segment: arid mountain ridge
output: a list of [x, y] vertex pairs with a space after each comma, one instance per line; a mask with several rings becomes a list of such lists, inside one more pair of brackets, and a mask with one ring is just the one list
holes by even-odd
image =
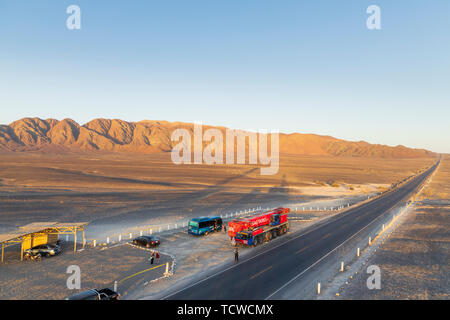
[[[6, 125], [0, 125], [0, 150], [14, 152], [38, 151], [43, 152], [55, 150], [59, 152], [70, 151], [100, 151], [142, 153], [169, 152], [178, 142], [171, 142], [171, 134], [175, 129], [183, 128], [193, 132], [193, 124], [180, 122], [154, 121], [148, 120], [136, 122], [129, 122], [116, 119], [95, 119], [81, 126], [70, 118], [60, 121], [53, 119], [25, 118]], [[292, 133], [294, 134], [280, 134], [280, 153], [307, 155], [350, 156], [365, 157], [402, 158], [432, 157], [435, 153], [422, 149], [414, 149], [401, 146], [392, 147], [384, 145], [372, 144], [363, 141], [357, 142], [347, 141], [331, 137], [311, 134]], [[209, 126], [204, 125], [202, 129], [217, 128], [225, 134], [226, 128]], [[209, 145], [205, 141], [202, 145]]]

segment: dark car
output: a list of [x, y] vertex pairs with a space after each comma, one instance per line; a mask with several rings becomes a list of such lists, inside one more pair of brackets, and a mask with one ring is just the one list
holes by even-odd
[[133, 244], [147, 247], [147, 248], [156, 246], [160, 244], [160, 239], [154, 236], [141, 236], [134, 239], [133, 240]]
[[99, 290], [95, 289], [89, 289], [76, 294], [70, 297], [66, 298], [66, 300], [117, 300], [120, 298], [120, 294], [108, 288], [107, 288]]
[[58, 254], [62, 251], [59, 245], [44, 244], [32, 248], [24, 250], [24, 254], [32, 256], [40, 255], [41, 257], [44, 256], [53, 256]]

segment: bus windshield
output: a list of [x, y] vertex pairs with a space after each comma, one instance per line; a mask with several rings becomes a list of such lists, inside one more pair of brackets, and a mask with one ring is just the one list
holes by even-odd
[[193, 228], [198, 229], [198, 222], [192, 221], [189, 222], [189, 227]]
[[236, 234], [236, 239], [247, 240], [247, 234], [243, 233], [240, 233], [240, 232]]

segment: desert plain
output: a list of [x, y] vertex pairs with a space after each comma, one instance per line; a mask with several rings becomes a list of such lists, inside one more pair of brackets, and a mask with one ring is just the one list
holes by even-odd
[[[169, 152], [142, 154], [84, 151], [55, 153], [28, 152], [1, 152], [0, 157], [0, 229], [2, 233], [14, 231], [27, 223], [48, 221], [67, 222], [87, 222], [86, 232], [87, 240], [98, 239], [99, 243], [108, 235], [138, 230], [140, 226], [157, 225], [182, 221], [197, 216], [223, 214], [256, 207], [300, 206], [329, 207], [358, 202], [387, 189], [392, 185], [432, 165], [437, 159], [433, 157], [413, 158], [387, 158], [281, 154], [279, 171], [276, 175], [261, 176], [258, 165], [177, 165], [172, 163]], [[87, 247], [85, 251], [73, 253], [69, 242], [62, 255], [41, 262], [19, 261], [17, 250], [10, 246], [6, 253], [6, 263], [0, 267], [0, 299], [62, 299], [70, 294], [65, 286], [67, 264], [78, 264], [87, 273], [84, 285], [90, 287], [111, 286], [113, 281], [148, 268], [148, 252], [136, 250], [123, 243], [105, 250]], [[232, 250], [225, 234], [211, 235], [207, 240], [195, 239], [182, 233], [160, 235], [164, 243], [161, 247], [163, 261], [176, 262], [174, 282], [202, 271], [206, 260], [209, 267], [231, 259]], [[140, 298], [142, 293], [131, 290], [137, 285], [144, 286], [162, 275], [163, 269], [139, 274], [127, 288], [128, 298]], [[157, 287], [165, 288], [170, 282], [155, 284], [142, 292], [148, 295]], [[301, 229], [315, 222], [293, 222], [293, 231]], [[312, 219], [325, 219], [329, 212], [310, 212]]]

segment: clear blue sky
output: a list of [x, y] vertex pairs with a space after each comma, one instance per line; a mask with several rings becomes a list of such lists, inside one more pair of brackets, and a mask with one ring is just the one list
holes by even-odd
[[[450, 0], [418, 1], [344, 0], [340, 1], [240, 0], [132, 0], [128, 1], [74, 0], [42, 0], [38, 1], [0, 0], [0, 123], [5, 124], [26, 116], [37, 116], [43, 118], [71, 118], [82, 124], [96, 117], [115, 118], [131, 121], [147, 119], [178, 121], [199, 121], [209, 124], [248, 129], [279, 129], [284, 132], [296, 132], [324, 134], [350, 140], [365, 140], [372, 143], [426, 148], [439, 152], [450, 152]], [[371, 3], [381, 7], [382, 30], [372, 31], [366, 28], [366, 9]], [[66, 27], [66, 8], [72, 4], [80, 5], [82, 30], [69, 31]]]

